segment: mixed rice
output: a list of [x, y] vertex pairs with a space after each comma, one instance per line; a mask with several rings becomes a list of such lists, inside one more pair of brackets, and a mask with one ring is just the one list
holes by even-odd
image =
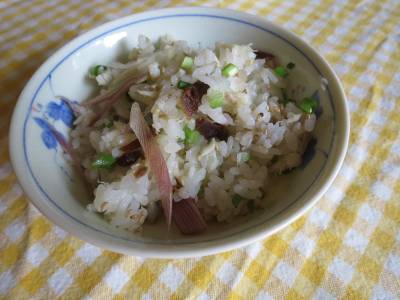
[[173, 222], [181, 232], [191, 234], [203, 231], [209, 221], [228, 222], [255, 209], [262, 209], [267, 191], [269, 174], [280, 174], [301, 164], [303, 154], [315, 125], [317, 102], [312, 98], [297, 99], [290, 97], [286, 89], [294, 63], [280, 65], [277, 56], [253, 49], [248, 45], [216, 43], [214, 49], [189, 46], [186, 41], [177, 41], [168, 36], [162, 36], [155, 43], [143, 35], [138, 37], [138, 47], [130, 51], [127, 64], [118, 62], [94, 66], [88, 75], [100, 86], [99, 96], [73, 107], [77, 117], [71, 135], [74, 160], [78, 162], [94, 192], [94, 200], [89, 209], [102, 215], [115, 226], [134, 231], [139, 230], [144, 222], [154, 222], [164, 214], [168, 224]]

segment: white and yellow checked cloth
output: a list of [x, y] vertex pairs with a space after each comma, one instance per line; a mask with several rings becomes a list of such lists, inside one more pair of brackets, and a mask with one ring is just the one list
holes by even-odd
[[[0, 256], [0, 298], [9, 299], [225, 299], [400, 299], [400, 24], [400, 0], [360, 0], [350, 1], [316, 0], [309, 1], [251, 0], [166, 0], [16, 1], [0, 1]], [[177, 5], [205, 5], [236, 9], [258, 14], [295, 32], [316, 47], [330, 62], [341, 79], [347, 92], [351, 114], [352, 130], [350, 148], [344, 165], [333, 185], [319, 203], [307, 215], [272, 237], [244, 248], [218, 255], [197, 259], [175, 260], [157, 260], [126, 256], [104, 251], [71, 236], [48, 221], [30, 205], [18, 184], [9, 162], [9, 154], [7, 149], [9, 120], [19, 93], [36, 68], [55, 50], [77, 35], [103, 22], [144, 10]]]

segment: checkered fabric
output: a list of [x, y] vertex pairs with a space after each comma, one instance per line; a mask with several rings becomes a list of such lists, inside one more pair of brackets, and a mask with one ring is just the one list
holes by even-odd
[[[269, 0], [149, 0], [31, 1], [3, 0], [0, 4], [0, 235], [0, 298], [9, 299], [226, 299], [400, 299], [400, 33], [400, 0], [394, 0], [331, 0], [291, 1]], [[347, 94], [351, 113], [351, 135], [349, 151], [343, 167], [334, 183], [320, 202], [303, 217], [274, 236], [244, 248], [217, 255], [195, 259], [175, 260], [144, 259], [108, 252], [79, 240], [52, 224], [33, 207], [22, 192], [10, 165], [7, 147], [10, 117], [19, 93], [37, 67], [55, 50], [74, 37], [106, 21], [141, 11], [163, 7], [185, 5], [202, 5], [236, 9], [260, 15], [297, 33], [319, 50], [332, 65], [343, 83]]]

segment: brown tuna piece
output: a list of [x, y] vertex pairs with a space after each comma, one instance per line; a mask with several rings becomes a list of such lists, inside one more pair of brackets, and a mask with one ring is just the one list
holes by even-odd
[[197, 112], [199, 106], [200, 106], [203, 95], [207, 93], [209, 86], [203, 82], [197, 81], [192, 85], [186, 88], [185, 89], [183, 95], [183, 104], [185, 113], [189, 116], [193, 116], [193, 113]]
[[120, 150], [127, 153], [136, 151], [141, 149], [141, 147], [140, 143], [138, 139], [136, 139], [131, 142], [121, 147]]
[[130, 166], [134, 164], [139, 158], [143, 157], [143, 154], [141, 150], [136, 150], [131, 152], [125, 153], [121, 156], [117, 158], [116, 163], [121, 166]]
[[265, 59], [265, 64], [270, 68], [274, 69], [278, 66], [278, 62], [276, 56], [270, 53], [258, 50], [257, 49], [255, 53], [256, 55], [256, 59]]
[[217, 123], [211, 122], [205, 119], [197, 119], [196, 122], [196, 129], [208, 140], [212, 138], [217, 138], [217, 139], [226, 141], [228, 139], [229, 135], [228, 129], [223, 125]]

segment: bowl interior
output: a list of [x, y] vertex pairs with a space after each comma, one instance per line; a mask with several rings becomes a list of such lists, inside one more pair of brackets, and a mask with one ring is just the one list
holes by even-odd
[[[274, 26], [248, 16], [215, 12], [196, 14], [175, 14], [167, 13], [147, 16], [141, 15], [128, 18], [101, 27], [73, 41], [54, 55], [37, 73], [20, 98], [18, 114], [24, 160], [24, 167], [31, 176], [29, 183], [47, 201], [45, 205], [84, 230], [106, 237], [112, 237], [114, 242], [167, 245], [185, 245], [199, 243], [208, 243], [226, 238], [235, 238], [269, 228], [286, 222], [310, 202], [319, 191], [336, 162], [338, 148], [335, 131], [335, 122], [339, 121], [335, 113], [335, 97], [341, 96], [334, 76], [318, 55], [311, 51], [308, 46], [290, 34]], [[283, 66], [290, 61], [295, 62], [296, 67], [291, 77], [293, 86], [305, 86], [304, 96], [315, 94], [319, 98], [322, 111], [314, 133], [316, 144], [308, 153], [303, 166], [278, 178], [270, 178], [270, 185], [267, 197], [267, 209], [237, 220], [229, 224], [212, 224], [205, 234], [197, 236], [182, 236], [173, 230], [167, 236], [165, 224], [161, 221], [154, 225], [145, 225], [142, 234], [134, 234], [110, 226], [101, 216], [88, 212], [85, 208], [92, 198], [92, 193], [86, 189], [79, 176], [64, 157], [60, 145], [55, 145], [46, 136], [47, 127], [39, 119], [46, 120], [67, 138], [69, 129], [67, 117], [50, 118], [47, 109], [49, 102], [60, 103], [55, 96], [60, 95], [82, 102], [97, 91], [95, 85], [86, 78], [88, 68], [93, 65], [119, 60], [124, 61], [129, 50], [136, 45], [138, 35], [143, 34], [153, 39], [167, 33], [178, 39], [186, 40], [192, 45], [211, 46], [218, 41], [241, 44], [251, 43], [254, 48], [277, 54]], [[329, 81], [329, 87], [324, 91], [321, 86], [321, 75]], [[50, 218], [57, 223], [56, 219], [49, 214]]]

